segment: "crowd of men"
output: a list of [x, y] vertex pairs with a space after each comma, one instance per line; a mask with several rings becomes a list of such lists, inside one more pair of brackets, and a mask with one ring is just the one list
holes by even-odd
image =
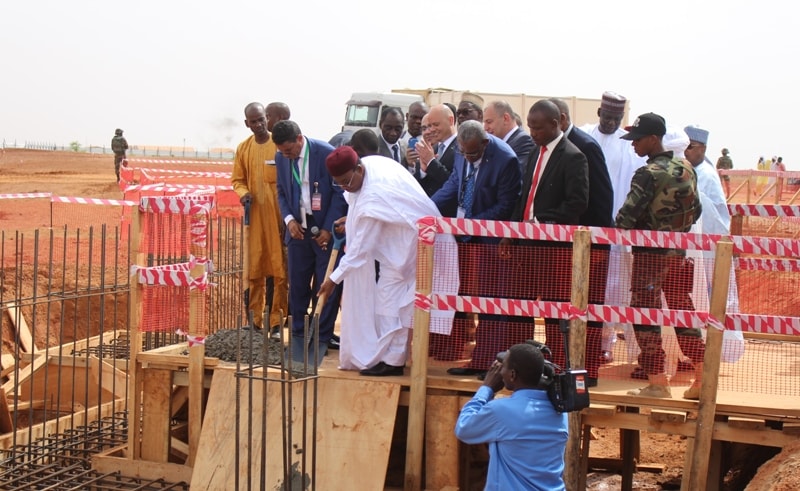
[[[387, 108], [380, 114], [378, 134], [367, 128], [326, 142], [305, 136], [284, 103], [250, 104], [245, 108], [245, 125], [254, 133], [237, 148], [233, 184], [243, 203], [250, 205], [250, 308], [259, 327], [266, 304], [271, 306], [268, 328], [280, 329], [279, 311], [291, 313], [292, 360], [308, 350], [317, 362], [337, 343], [333, 327], [341, 305], [340, 368], [371, 376], [402, 375], [407, 358], [408, 334], [415, 291], [417, 219], [426, 216], [688, 232], [703, 212], [702, 231], [717, 233], [729, 223], [721, 180], [704, 155], [709, 133], [695, 126], [669, 133], [664, 117], [648, 112], [622, 130], [627, 99], [613, 92], [603, 93], [596, 123], [579, 128], [572, 124], [567, 103], [556, 98], [535, 102], [523, 121], [505, 101], [488, 101], [468, 92], [458, 106], [413, 103], [405, 114], [398, 108]], [[503, 435], [502, 422], [477, 418], [502, 386], [525, 394], [536, 413], [554, 411], [537, 396], [541, 354], [524, 342], [533, 337], [533, 319], [481, 314], [477, 319], [458, 313], [437, 319], [448, 328], [431, 331], [431, 354], [440, 360], [461, 360], [471, 328], [475, 328], [475, 346], [468, 363], [447, 370], [453, 376], [478, 376], [485, 384], [459, 419], [458, 435], [467, 441]], [[447, 275], [434, 274], [439, 290], [486, 297], [487, 282], [502, 282], [496, 270], [499, 255], [521, 280], [504, 286], [514, 299], [569, 301], [570, 282], [553, 280], [552, 271], [571, 262], [571, 243], [464, 236], [439, 244], [437, 266], [457, 269], [458, 281], [448, 283]], [[592, 246], [590, 303], [660, 308], [662, 291], [670, 308], [693, 311], [691, 263], [683, 250]], [[649, 380], [649, 385], [630, 394], [652, 397], [671, 397], [660, 326], [636, 325], [626, 333], [639, 344], [639, 369], [632, 376]], [[596, 386], [600, 364], [609, 362], [619, 326], [588, 323], [586, 353], [587, 385]], [[704, 350], [700, 329], [678, 328], [679, 346], [692, 361], [696, 377], [684, 397], [698, 399]], [[558, 319], [546, 318], [546, 342], [552, 362], [564, 367], [565, 343]], [[305, 335], [304, 318], [317, 299], [324, 299], [317, 340]], [[334, 234], [346, 235], [347, 244], [331, 274], [326, 275]], [[498, 468], [493, 476], [502, 483], [515, 482], [514, 471]], [[548, 427], [561, 442], [565, 419]], [[561, 472], [563, 460], [548, 463], [548, 472]], [[513, 347], [504, 361], [496, 361], [497, 354]], [[525, 431], [543, 431], [538, 425], [520, 426]]]

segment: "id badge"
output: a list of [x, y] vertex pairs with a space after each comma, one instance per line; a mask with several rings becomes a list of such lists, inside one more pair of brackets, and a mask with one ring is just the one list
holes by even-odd
[[314, 181], [314, 191], [311, 196], [311, 207], [312, 211], [321, 211], [322, 195], [319, 191], [319, 183]]

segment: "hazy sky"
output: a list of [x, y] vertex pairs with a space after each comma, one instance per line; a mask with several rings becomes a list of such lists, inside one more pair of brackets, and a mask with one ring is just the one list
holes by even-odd
[[326, 140], [339, 131], [349, 93], [407, 88], [447, 87], [452, 89], [559, 96], [599, 97], [604, 90], [613, 90], [631, 99], [631, 115], [652, 111], [663, 115], [669, 124], [698, 124], [710, 130], [709, 155], [715, 162], [721, 147], [730, 147], [736, 168], [753, 168], [759, 155], [782, 155], [790, 170], [800, 170], [800, 151], [795, 144], [794, 123], [800, 113], [797, 22], [790, 2], [764, 1], [506, 1], [438, 0], [394, 2], [344, 0], [336, 1], [177, 1], [7, 0], [0, 8], [0, 139], [108, 144], [116, 127], [123, 128], [130, 144], [186, 146], [202, 149], [219, 146], [233, 147], [250, 133], [243, 125], [243, 107], [250, 101], [285, 101], [305, 134]]

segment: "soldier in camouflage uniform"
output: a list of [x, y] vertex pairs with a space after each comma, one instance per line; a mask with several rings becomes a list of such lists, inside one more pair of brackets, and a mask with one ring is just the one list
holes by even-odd
[[111, 144], [111, 148], [115, 155], [114, 162], [117, 183], [120, 179], [120, 167], [123, 161], [126, 157], [126, 152], [128, 148], [128, 144], [126, 140], [123, 136], [123, 130], [118, 128], [115, 131], [115, 135], [112, 139]]
[[[716, 166], [716, 170], [728, 170], [733, 169], [733, 165], [731, 157], [729, 155], [729, 151], [726, 147], [721, 150], [722, 156], [718, 160]], [[725, 188], [726, 198], [730, 197], [730, 176], [726, 175], [721, 175], [722, 182]]]
[[[639, 117], [621, 138], [632, 141], [634, 149], [640, 157], [648, 156], [647, 165], [636, 170], [631, 183], [631, 189], [615, 220], [617, 228], [679, 232], [687, 232], [700, 215], [701, 207], [695, 173], [691, 166], [664, 150], [661, 137], [666, 133], [665, 120], [660, 116], [650, 112]], [[662, 290], [670, 309], [695, 310], [691, 298], [693, 274], [693, 263], [686, 259], [684, 250], [634, 247], [631, 283], [631, 307], [660, 309]], [[666, 398], [672, 397], [665, 371], [665, 356], [661, 340], [661, 326], [634, 324], [636, 338], [641, 350], [638, 362], [647, 375], [650, 385], [628, 394]], [[700, 330], [696, 328], [676, 328], [677, 338], [682, 351], [690, 357], [696, 369], [696, 381], [684, 395], [698, 397], [703, 364], [704, 346]]]

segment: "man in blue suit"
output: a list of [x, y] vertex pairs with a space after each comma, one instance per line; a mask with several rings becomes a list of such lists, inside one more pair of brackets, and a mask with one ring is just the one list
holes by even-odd
[[[288, 248], [290, 312], [292, 316], [292, 360], [302, 361], [303, 352], [309, 340], [304, 340], [304, 318], [308, 311], [309, 304], [324, 279], [331, 252], [330, 246], [334, 221], [347, 214], [347, 205], [343, 197], [342, 189], [334, 185], [325, 165], [325, 159], [334, 149], [326, 142], [305, 137], [296, 123], [290, 120], [277, 122], [273, 129], [272, 137], [277, 147], [276, 163], [278, 172], [278, 201], [281, 215], [286, 225], [285, 242]], [[337, 288], [329, 298], [321, 312], [319, 327], [319, 339], [309, 347], [309, 360], [321, 360], [334, 333], [334, 324], [338, 311], [341, 288]]]
[[[513, 150], [502, 140], [486, 133], [481, 122], [469, 120], [462, 123], [458, 128], [457, 143], [459, 151], [455, 159], [452, 172], [448, 180], [431, 198], [441, 211], [456, 206], [457, 217], [487, 220], [509, 220], [519, 197], [521, 184], [521, 175], [519, 162]], [[460, 295], [471, 295], [484, 296], [495, 286], [493, 282], [499, 281], [498, 272], [490, 269], [498, 251], [481, 244], [497, 244], [500, 239], [484, 237], [462, 237], [459, 244]], [[469, 364], [464, 367], [451, 368], [447, 372], [453, 375], [471, 375], [485, 373], [494, 361], [498, 351], [492, 339], [497, 338], [503, 326], [501, 316], [480, 315], [476, 336], [476, 346]], [[459, 353], [465, 341], [470, 319], [464, 313], [457, 313], [452, 334], [442, 347], [444, 351]]]

